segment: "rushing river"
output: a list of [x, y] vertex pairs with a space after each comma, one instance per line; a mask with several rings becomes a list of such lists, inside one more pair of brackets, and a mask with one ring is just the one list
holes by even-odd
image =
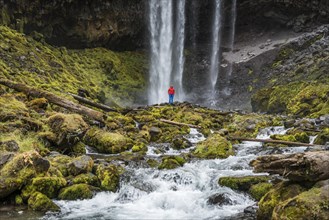
[[[255, 205], [255, 201], [245, 193], [237, 192], [218, 184], [218, 178], [228, 176], [236, 176], [255, 175], [249, 165], [250, 161], [260, 155], [275, 153], [289, 153], [302, 152], [306, 149], [305, 147], [283, 148], [264, 148], [260, 143], [254, 142], [245, 142], [235, 146], [236, 155], [225, 159], [203, 160], [198, 160], [187, 163], [182, 167], [172, 170], [161, 170], [149, 168], [138, 168], [135, 166], [129, 166], [125, 167], [127, 171], [121, 181], [119, 191], [115, 193], [109, 192], [103, 192], [99, 193], [93, 198], [89, 200], [69, 201], [54, 201], [61, 207], [61, 213], [57, 214], [48, 214], [41, 219], [156, 219], [235, 219], [234, 216], [243, 212], [245, 208]], [[285, 130], [281, 127], [263, 129], [257, 138], [267, 138], [272, 134], [285, 133]], [[209, 204], [209, 197], [218, 194], [224, 195], [227, 199], [225, 205]], [[194, 144], [205, 138], [193, 128], [191, 134], [186, 137]], [[147, 155], [152, 158], [157, 156], [153, 151], [157, 146], [150, 146]], [[165, 154], [179, 154], [180, 152], [167, 148], [168, 152]], [[20, 214], [24, 216], [24, 212]]]

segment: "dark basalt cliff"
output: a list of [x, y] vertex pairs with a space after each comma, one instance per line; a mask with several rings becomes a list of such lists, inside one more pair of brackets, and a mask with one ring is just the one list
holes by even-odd
[[[12, 0], [0, 0], [0, 7], [1, 13], [0, 20], [0, 24], [4, 24], [25, 33], [29, 33], [36, 31], [43, 34], [47, 42], [56, 45], [65, 46], [69, 48], [80, 48], [101, 46], [116, 50], [132, 50], [146, 46], [147, 25], [148, 13], [147, 0], [131, 0], [127, 1], [117, 0], [88, 0], [84, 1], [74, 0], [55, 0], [51, 1], [41, 0], [22, 0], [18, 1]], [[238, 31], [244, 31], [243, 27], [258, 26], [265, 28], [277, 25], [294, 29], [296, 31], [301, 31], [310, 30], [315, 24], [328, 22], [329, 16], [329, 2], [325, 0], [237, 0], [237, 21]], [[209, 0], [201, 1], [194, 0], [192, 1], [187, 1], [187, 43], [191, 43], [191, 33], [197, 29], [197, 41], [204, 42], [209, 39], [211, 28], [212, 12], [214, 1]], [[224, 8], [228, 10], [231, 4], [231, 0], [224, 0]], [[192, 21], [196, 27], [189, 25]]]

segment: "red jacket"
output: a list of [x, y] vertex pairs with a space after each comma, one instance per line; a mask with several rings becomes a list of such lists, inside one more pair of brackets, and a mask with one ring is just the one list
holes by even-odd
[[175, 93], [175, 89], [172, 87], [171, 86], [168, 90], [168, 94], [170, 95], [174, 95]]

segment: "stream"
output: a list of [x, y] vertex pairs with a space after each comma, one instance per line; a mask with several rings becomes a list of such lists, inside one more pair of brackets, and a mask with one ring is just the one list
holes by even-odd
[[[236, 154], [225, 159], [203, 160], [198, 160], [187, 163], [182, 167], [172, 170], [161, 170], [150, 168], [137, 168], [133, 166], [129, 166], [125, 167], [127, 171], [121, 181], [119, 191], [115, 193], [109, 192], [103, 192], [99, 193], [93, 198], [89, 200], [69, 201], [55, 201], [61, 208], [61, 213], [57, 214], [48, 214], [42, 219], [229, 219], [235, 219], [234, 216], [243, 212], [245, 208], [255, 205], [255, 201], [245, 193], [237, 192], [229, 188], [220, 186], [218, 182], [219, 177], [232, 176], [263, 175], [265, 174], [254, 174], [251, 167], [248, 165], [250, 161], [260, 155], [275, 153], [293, 153], [306, 151], [306, 147], [275, 148], [271, 147], [264, 148], [261, 143], [249, 142], [244, 142], [234, 146]], [[271, 127], [261, 131], [256, 138], [267, 138], [272, 134], [283, 134], [287, 131], [280, 127]], [[193, 128], [187, 137], [194, 145], [205, 138]], [[209, 203], [209, 197], [219, 194], [223, 195], [226, 199], [225, 204], [221, 206]], [[155, 146], [150, 146], [146, 156], [153, 157], [157, 156], [152, 150]], [[181, 152], [168, 149], [167, 155], [179, 154]]]

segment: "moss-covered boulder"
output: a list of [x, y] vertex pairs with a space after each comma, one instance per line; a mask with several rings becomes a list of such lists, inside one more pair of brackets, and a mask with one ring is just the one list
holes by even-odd
[[44, 212], [51, 211], [60, 211], [60, 208], [50, 199], [45, 195], [39, 192], [34, 192], [30, 197], [28, 201], [28, 204], [29, 208], [35, 211], [40, 211]]
[[39, 174], [45, 173], [49, 170], [50, 165], [49, 161], [44, 159], [36, 152], [32, 151], [33, 152], [27, 152], [16, 155], [10, 162], [6, 163], [0, 171], [0, 177], [1, 175], [0, 184], [0, 199], [5, 197], [16, 190], [20, 188], [25, 184], [30, 181], [30, 179], [34, 177]]
[[15, 119], [21, 116], [28, 116], [28, 110], [25, 104], [22, 102], [16, 99], [13, 95], [7, 94], [5, 95], [0, 96], [0, 104], [1, 108], [0, 115], [0, 122], [4, 122]]
[[66, 177], [70, 175], [69, 166], [71, 163], [73, 159], [70, 157], [66, 155], [62, 155], [58, 153], [59, 154], [52, 155], [46, 158], [50, 161], [52, 167], [56, 168], [64, 177]]
[[307, 191], [303, 192], [296, 196], [292, 198], [290, 198], [283, 202], [277, 205], [274, 209], [272, 217], [273, 220], [296, 219], [306, 220], [313, 219], [323, 220], [328, 219], [329, 213], [329, 185], [327, 185], [319, 188], [315, 187]]
[[273, 184], [268, 182], [261, 182], [251, 186], [248, 192], [256, 201], [259, 201], [269, 190], [273, 188]]
[[72, 184], [80, 184], [82, 183], [97, 187], [98, 187], [100, 186], [100, 182], [97, 176], [92, 173], [84, 173], [86, 174], [81, 174], [73, 178], [72, 182], [74, 183]]
[[134, 144], [132, 148], [132, 152], [146, 152], [148, 149], [147, 145], [145, 143], [141, 142]]
[[212, 159], [217, 158], [226, 158], [229, 156], [234, 154], [233, 150], [232, 145], [226, 138], [218, 134], [211, 134], [207, 139], [203, 141], [198, 143], [196, 148], [194, 152], [193, 153], [194, 156], [200, 158]]
[[228, 187], [235, 190], [246, 191], [248, 191], [252, 186], [257, 184], [260, 183], [268, 182], [270, 178], [267, 176], [246, 176], [242, 177], [220, 177], [218, 181], [219, 185]]
[[127, 150], [132, 147], [131, 146], [131, 140], [123, 135], [118, 133], [113, 133], [104, 131], [100, 129], [94, 127], [94, 128], [87, 130], [89, 131], [85, 134], [84, 141], [85, 143], [96, 148], [100, 153], [105, 153], [114, 154], [122, 152]]
[[258, 204], [259, 208], [257, 212], [257, 218], [266, 220], [268, 219], [272, 219], [272, 215], [274, 208], [287, 200], [292, 198], [298, 195], [304, 191], [307, 190], [301, 186], [297, 184], [287, 182], [283, 182], [278, 184], [274, 187], [263, 197], [261, 199]]
[[314, 141], [314, 144], [323, 145], [325, 145], [328, 141], [329, 143], [329, 128], [327, 128], [325, 129], [319, 133]]
[[158, 169], [175, 169], [175, 168], [183, 166], [186, 162], [186, 161], [183, 157], [177, 156], [166, 156], [162, 158], [162, 162], [161, 163], [158, 167]]
[[93, 167], [94, 163], [93, 159], [89, 156], [84, 155], [79, 157], [78, 157], [72, 160], [73, 161], [68, 164], [69, 173], [74, 176], [84, 173], [88, 173], [91, 172]]
[[81, 115], [75, 114], [66, 114], [58, 113], [48, 118], [48, 124], [51, 129], [51, 132], [55, 134], [54, 136], [46, 136], [49, 137], [53, 137], [53, 138], [49, 140], [54, 143], [58, 146], [62, 148], [66, 147], [70, 147], [78, 143], [83, 136], [85, 132], [89, 127], [83, 119]]
[[271, 139], [278, 140], [286, 141], [295, 142], [309, 143], [309, 137], [306, 132], [299, 132], [301, 133], [296, 133], [293, 135], [286, 135], [280, 134], [270, 135]]
[[96, 171], [96, 175], [100, 181], [101, 183], [101, 189], [114, 192], [118, 189], [119, 186], [120, 176], [121, 171], [120, 170], [117, 166], [113, 165], [109, 165], [107, 166], [103, 164], [101, 164], [97, 166]]
[[99, 188], [94, 187], [86, 184], [74, 184], [74, 185], [64, 188], [60, 191], [58, 198], [62, 200], [71, 200], [86, 199], [90, 199], [94, 196], [95, 192], [99, 191]]
[[67, 185], [67, 183], [65, 179], [61, 177], [37, 177], [32, 179], [32, 183], [30, 185], [25, 187], [22, 191], [23, 198], [26, 199], [35, 192], [40, 192], [45, 195], [49, 198], [56, 198], [58, 194], [59, 190]]

